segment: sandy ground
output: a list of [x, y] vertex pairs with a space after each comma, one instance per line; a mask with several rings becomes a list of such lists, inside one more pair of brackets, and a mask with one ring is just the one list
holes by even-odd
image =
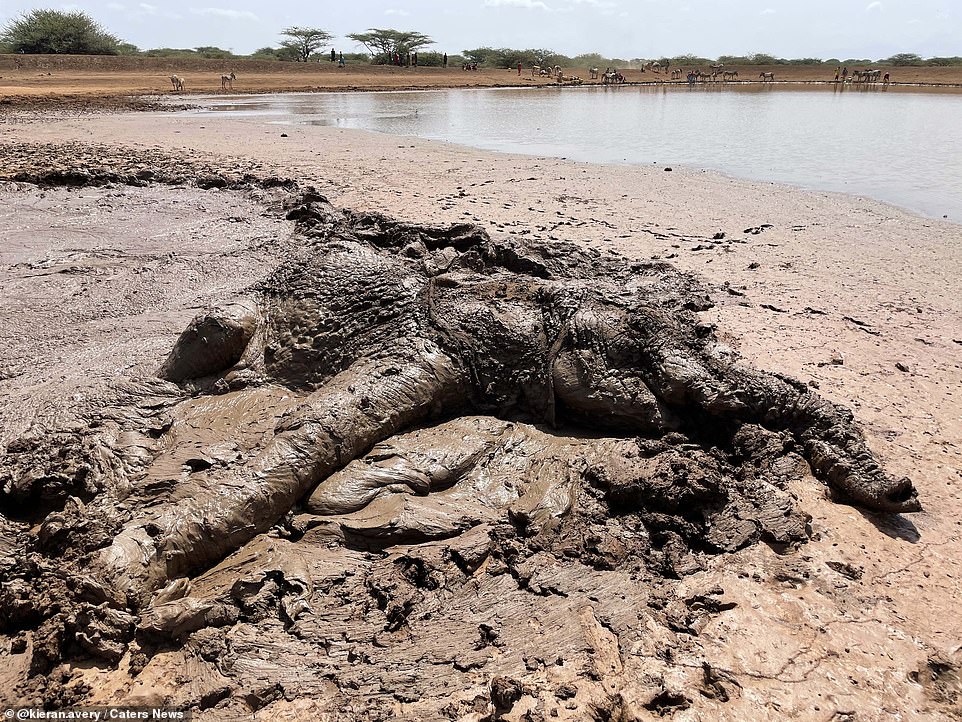
[[[209, 61], [139, 58], [0, 55], [0, 102], [37, 103], [61, 96], [80, 96], [92, 99], [108, 96], [172, 93], [170, 74], [177, 74], [185, 80], [187, 93], [209, 93], [221, 90], [221, 74], [235, 71], [234, 91], [239, 92], [273, 92], [339, 90], [378, 90], [449, 87], [509, 87], [553, 84], [553, 79], [533, 77], [531, 68], [524, 68], [520, 77], [515, 69], [486, 69], [466, 73], [459, 67], [440, 68], [351, 65], [339, 68], [328, 63], [281, 63], [261, 61]], [[774, 72], [777, 86], [833, 82], [834, 66], [738, 66], [739, 83], [760, 82], [760, 72]], [[890, 73], [893, 84], [962, 87], [962, 67], [884, 67], [881, 71]], [[668, 74], [626, 69], [624, 73], [628, 83], [665, 83], [684, 84], [684, 80], [672, 80]], [[564, 68], [563, 73], [591, 82], [587, 68]]]
[[[702, 656], [737, 677], [741, 694], [721, 707], [700, 697], [675, 719], [925, 720], [962, 716], [962, 622], [957, 607], [962, 594], [962, 305], [962, 226], [917, 217], [865, 198], [811, 192], [738, 180], [698, 170], [602, 166], [552, 159], [491, 154], [444, 144], [321, 127], [269, 127], [252, 122], [167, 114], [103, 115], [0, 125], [0, 142], [103, 142], [217, 158], [227, 169], [252, 167], [313, 182], [339, 206], [377, 210], [415, 222], [475, 221], [495, 234], [574, 240], [637, 257], [667, 259], [729, 289], [704, 316], [753, 364], [816, 384], [823, 395], [852, 408], [889, 473], [913, 477], [926, 511], [903, 518], [883, 518], [829, 502], [822, 487], [809, 482], [794, 489], [813, 518], [814, 539], [797, 554], [782, 558], [766, 548], [754, 548], [685, 583], [718, 582], [737, 606], [712, 620], [692, 642]], [[131, 347], [124, 336], [124, 320], [98, 315], [95, 328], [120, 367], [148, 360], [200, 304], [242, 282], [251, 269], [238, 269], [238, 279], [223, 279], [197, 262], [195, 283], [165, 307], [171, 312], [152, 340]], [[71, 352], [48, 358], [52, 349], [18, 344], [24, 373], [0, 383], [2, 404], [29, 404], [41, 379], [79, 373], [85, 363], [82, 341]], [[27, 273], [23, 264], [69, 253], [76, 245], [69, 234], [37, 238], [15, 252], [5, 230], [0, 275], [5, 299]], [[38, 321], [60, 302], [56, 285], [34, 286], [18, 309], [5, 302], [4, 338], [23, 337], [24, 323], [10, 322], [18, 312]], [[179, 218], [186, 234], [202, 233], [191, 218], [207, 218], [199, 208]], [[29, 370], [29, 355], [46, 360], [39, 372]], [[131, 228], [131, 253], [141, 233]], [[631, 650], [620, 650], [627, 671]]]

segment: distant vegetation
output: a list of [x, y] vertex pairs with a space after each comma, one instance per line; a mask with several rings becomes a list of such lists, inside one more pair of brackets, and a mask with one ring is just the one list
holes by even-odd
[[[158, 48], [143, 50], [112, 35], [85, 13], [39, 9], [23, 14], [0, 29], [0, 53], [130, 55], [150, 57], [211, 59], [250, 59], [295, 62], [329, 62], [331, 33], [319, 28], [289, 27], [281, 32], [282, 39], [277, 47], [265, 46], [248, 55], [241, 55], [213, 46], [190, 48]], [[923, 58], [917, 54], [901, 53], [884, 59], [782, 58], [762, 53], [743, 55], [723, 55], [713, 59], [690, 54], [671, 57], [622, 59], [591, 53], [570, 57], [549, 49], [527, 49], [493, 48], [485, 46], [447, 56], [449, 66], [459, 66], [466, 61], [487, 68], [515, 68], [519, 63], [526, 68], [535, 65], [560, 65], [566, 67], [641, 67], [649, 61], [657, 61], [663, 66], [698, 66], [716, 62], [731, 66], [746, 65], [835, 65], [861, 66], [876, 64], [896, 66], [961, 66], [962, 56]], [[344, 62], [350, 64], [388, 64], [397, 53], [403, 59], [409, 53], [418, 52], [418, 65], [438, 67], [443, 64], [444, 53], [423, 50], [436, 44], [434, 40], [420, 32], [371, 28], [364, 32], [350, 33], [346, 37], [363, 46], [368, 52], [343, 53]]]
[[8, 52], [30, 54], [116, 55], [128, 47], [117, 38], [109, 33], [84, 12], [65, 12], [50, 10], [36, 9], [7, 24], [0, 32], [0, 43]]
[[131, 54], [147, 57], [186, 58], [199, 59], [231, 59], [244, 56], [237, 56], [227, 50], [212, 46], [206, 46], [193, 49], [167, 48], [160, 48], [143, 51], [137, 50]]
[[526, 67], [533, 65], [560, 65], [566, 67], [619, 67], [623, 68], [640, 67], [651, 61], [658, 61], [663, 68], [666, 64], [672, 67], [705, 65], [716, 62], [732, 66], [743, 65], [777, 65], [800, 66], [823, 65], [827, 66], [844, 65], [854, 66], [876, 64], [898, 66], [947, 66], [962, 65], [962, 57], [936, 57], [924, 59], [914, 54], [899, 54], [879, 60], [850, 58], [843, 60], [834, 58], [824, 59], [812, 57], [787, 59], [760, 53], [739, 56], [723, 55], [716, 58], [709, 58], [693, 54], [688, 54], [669, 57], [621, 59], [608, 57], [594, 53], [571, 57], [546, 49], [517, 49], [481, 47], [476, 49], [463, 51], [464, 58], [472, 62], [477, 62], [479, 66], [493, 68], [514, 68], [519, 61]]
[[897, 54], [881, 62], [895, 66], [953, 66], [962, 65], [962, 57], [957, 56], [949, 57], [933, 57], [928, 59], [924, 59], [915, 54], [909, 54]]

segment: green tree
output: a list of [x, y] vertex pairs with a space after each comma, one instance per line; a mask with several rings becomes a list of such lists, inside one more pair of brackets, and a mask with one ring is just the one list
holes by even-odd
[[779, 59], [769, 54], [761, 53], [756, 53], [749, 56], [749, 64], [756, 65], [774, 65], [779, 64]]
[[281, 42], [281, 49], [287, 49], [295, 55], [296, 61], [307, 62], [315, 52], [334, 36], [319, 28], [307, 28], [292, 26], [282, 31], [281, 35], [286, 36], [288, 39]]
[[195, 50], [191, 49], [175, 48], [152, 48], [143, 51], [143, 54], [148, 57], [186, 58], [194, 58], [198, 56]]
[[479, 65], [489, 65], [496, 64], [500, 59], [499, 51], [486, 46], [474, 49], [462, 51], [462, 55], [468, 62], [475, 63]]
[[544, 65], [549, 63], [554, 64], [566, 64], [570, 63], [570, 58], [556, 53], [550, 49], [543, 48], [539, 49], [528, 49], [520, 52], [519, 54], [532, 61], [532, 64]]
[[597, 53], [581, 54], [572, 58], [571, 62], [573, 66], [586, 68], [593, 67], [605, 68], [611, 66], [610, 60]]
[[706, 58], [689, 53], [688, 54], [676, 56], [669, 59], [672, 66], [695, 66], [709, 63], [710, 61]]
[[519, 63], [526, 68], [535, 65], [547, 64], [547, 60], [553, 57], [551, 51], [529, 50], [518, 50], [505, 48], [499, 50], [499, 58], [498, 67], [507, 68], [515, 68]]
[[390, 62], [394, 53], [404, 56], [408, 53], [417, 51], [435, 43], [430, 37], [422, 33], [414, 31], [401, 31], [390, 29], [369, 28], [366, 33], [352, 33], [345, 36], [361, 44], [367, 48], [375, 64], [386, 64]]
[[268, 46], [256, 50], [249, 56], [251, 59], [262, 60], [297, 61], [297, 53], [289, 48], [276, 48]]
[[231, 59], [237, 57], [230, 51], [214, 46], [202, 46], [194, 49], [198, 55], [206, 59]]
[[918, 54], [904, 53], [900, 53], [878, 62], [895, 66], [918, 66], [923, 64], [923, 60]]
[[439, 52], [419, 52], [417, 60], [418, 62], [418, 66], [431, 67], [441, 67], [443, 64], [443, 55]]
[[4, 26], [0, 35], [0, 42], [16, 53], [47, 54], [116, 55], [120, 50], [120, 40], [107, 32], [87, 14], [79, 11], [69, 12], [41, 9], [37, 9], [24, 14]]
[[725, 64], [726, 65], [746, 65], [751, 64], [751, 58], [748, 56], [720, 55], [716, 62]]
[[520, 49], [483, 47], [464, 51], [463, 56], [470, 61], [486, 67], [501, 68], [515, 68], [519, 62], [526, 67], [534, 65], [548, 65], [559, 64], [566, 65], [570, 63], [570, 58], [560, 55], [549, 49]]

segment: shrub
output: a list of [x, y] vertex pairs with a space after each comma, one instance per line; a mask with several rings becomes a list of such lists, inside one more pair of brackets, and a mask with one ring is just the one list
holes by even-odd
[[119, 38], [108, 33], [85, 12], [64, 12], [53, 10], [37, 9], [24, 14], [7, 24], [0, 35], [0, 41], [14, 53], [45, 54], [116, 55], [121, 51]]
[[418, 51], [417, 58], [418, 66], [433, 67], [443, 67], [443, 54], [438, 52], [422, 52]]

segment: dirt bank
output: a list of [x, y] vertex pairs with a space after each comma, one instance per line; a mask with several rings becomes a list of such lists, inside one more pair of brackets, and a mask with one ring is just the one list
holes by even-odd
[[[590, 714], [700, 714], [722, 719], [842, 718], [939, 720], [957, 712], [959, 534], [960, 362], [959, 226], [920, 219], [871, 201], [743, 182], [691, 171], [601, 167], [554, 160], [488, 155], [461, 148], [326, 128], [275, 128], [178, 116], [137, 115], [9, 126], [0, 131], [1, 149], [18, 140], [104, 138], [128, 146], [98, 164], [125, 170], [138, 154], [144, 169], [163, 160], [158, 148], [172, 148], [224, 176], [295, 175], [346, 207], [385, 211], [414, 222], [478, 221], [497, 239], [571, 240], [645, 261], [655, 256], [702, 275], [717, 288], [717, 307], [700, 314], [755, 364], [793, 375], [854, 410], [887, 471], [914, 478], [927, 511], [907, 517], [883, 517], [832, 504], [811, 477], [793, 482], [789, 489], [812, 517], [813, 538], [796, 552], [780, 555], [761, 545], [722, 557], [702, 557], [706, 569], [688, 574], [666, 594], [646, 578], [593, 588], [596, 577], [542, 556], [520, 572], [531, 592], [518, 593], [512, 574], [490, 575], [515, 587], [490, 587], [471, 607], [479, 638], [466, 658], [444, 647], [425, 657], [423, 644], [443, 633], [417, 614], [443, 609], [456, 572], [408, 550], [372, 563], [360, 553], [308, 564], [317, 609], [345, 608], [304, 633], [333, 640], [317, 673], [297, 674], [286, 664], [263, 690], [252, 690], [243, 704], [293, 716], [328, 711], [347, 695], [398, 714], [418, 715], [426, 701], [403, 696], [428, 676], [454, 687], [473, 679], [449, 713], [471, 720], [488, 713], [490, 699], [520, 698], [507, 720], [529, 711], [581, 719]], [[151, 369], [198, 306], [241, 290], [281, 257], [269, 243], [289, 231], [265, 224], [248, 195], [186, 188], [171, 196], [118, 188], [90, 196], [105, 230], [81, 216], [86, 192], [6, 197], [4, 236], [18, 239], [16, 258], [5, 259], [3, 299], [16, 299], [15, 374], [3, 382], [4, 402], [24, 429], [33, 415], [50, 420], [65, 392], [80, 394], [85, 376], [107, 380], [115, 369]], [[165, 679], [205, 654], [232, 660], [217, 674], [200, 665], [178, 693], [224, 718], [241, 708], [237, 677], [269, 648], [287, 653], [295, 643], [277, 609], [304, 596], [302, 567], [252, 582], [235, 600], [249, 615], [232, 626], [228, 652], [216, 653], [216, 639], [158, 655], [132, 679], [125, 660], [117, 671], [78, 668], [73, 681], [93, 684], [95, 701], [175, 694]], [[362, 578], [390, 610], [415, 609], [415, 625], [381, 632], [350, 622], [353, 584]], [[57, 165], [80, 169], [97, 165], [105, 151], [74, 147], [65, 155], [5, 153], [4, 173]], [[149, 246], [184, 248], [164, 257], [139, 259], [144, 215], [118, 227], [115, 219], [138, 206], [184, 229], [169, 240], [151, 235]], [[562, 661], [525, 654], [520, 632], [538, 619], [545, 647], [590, 650]], [[371, 663], [388, 675], [372, 683], [356, 665], [373, 648]], [[87, 272], [102, 266], [102, 246], [119, 249], [110, 272]], [[207, 247], [184, 274], [191, 239]], [[492, 624], [487, 618], [503, 600], [513, 611]], [[25, 264], [49, 264], [56, 286]], [[211, 578], [201, 588], [214, 591], [229, 580]], [[254, 556], [278, 555], [276, 539]], [[147, 304], [116, 312], [143, 293]], [[647, 626], [651, 613], [675, 626]], [[484, 670], [503, 664], [513, 672], [499, 676]], [[255, 575], [263, 566], [238, 558]], [[311, 702], [288, 690], [310, 689]], [[76, 352], [52, 354], [62, 343]]]
[[[555, 84], [551, 78], [534, 78], [530, 68], [525, 68], [520, 77], [515, 69], [486, 69], [467, 73], [459, 68], [443, 68], [352, 65], [340, 68], [329, 63], [278, 63], [263, 61], [211, 61], [149, 58], [0, 55], [0, 103], [18, 107], [68, 103], [72, 96], [80, 96], [87, 104], [117, 103], [116, 97], [168, 94], [173, 93], [169, 76], [174, 73], [185, 79], [187, 95], [220, 92], [222, 73], [235, 72], [234, 90], [241, 93], [421, 89], [463, 87], [526, 87]], [[776, 87], [831, 83], [835, 69], [819, 66], [744, 66], [737, 68], [740, 83], [760, 82], [759, 75], [764, 72], [775, 72]], [[962, 87], [962, 67], [881, 68], [890, 74], [894, 85], [925, 85], [932, 91]], [[665, 74], [626, 69], [626, 82], [684, 85], [685, 80], [673, 80]], [[578, 76], [587, 83], [594, 83], [585, 68], [564, 68], [565, 75]]]

